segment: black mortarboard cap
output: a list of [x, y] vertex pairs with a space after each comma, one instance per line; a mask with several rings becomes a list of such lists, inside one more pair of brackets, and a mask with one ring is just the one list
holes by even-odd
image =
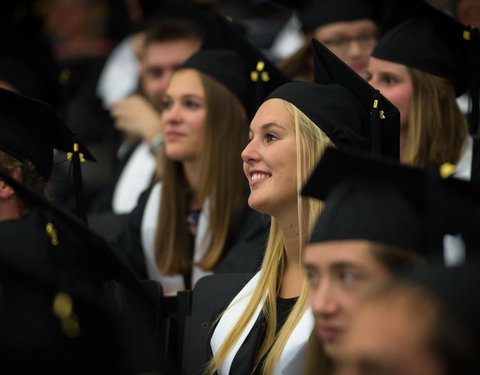
[[[259, 49], [252, 45], [232, 23], [225, 16], [213, 11], [210, 24], [202, 46], [202, 51], [219, 50], [231, 50], [235, 52], [238, 61], [234, 63], [226, 58], [214, 59], [200, 63], [201, 71], [211, 76], [221, 82], [237, 95], [245, 107], [250, 118], [252, 118], [258, 108], [268, 94], [279, 85], [290, 81], [273, 63], [269, 61]], [[186, 66], [192, 62], [187, 60]], [[232, 54], [228, 59], [234, 58]], [[210, 52], [213, 56], [216, 52]], [[223, 57], [227, 55], [222, 52]]]
[[[475, 32], [444, 12], [437, 9], [425, 1], [408, 1], [396, 10], [404, 17], [404, 21], [392, 28], [380, 39], [372, 53], [373, 57], [398, 63], [446, 78], [452, 82], [458, 96], [467, 90], [468, 85], [470, 68], [469, 52], [470, 48], [479, 49], [478, 38], [474, 38], [474, 34], [478, 34], [478, 30]], [[474, 68], [478, 70], [478, 65]]]
[[300, 21], [304, 32], [312, 32], [318, 27], [331, 23], [336, 22], [353, 21], [363, 19], [374, 19], [374, 11], [372, 2], [367, 0], [307, 0], [302, 3], [298, 10]]
[[314, 66], [314, 79], [316, 83], [325, 84], [335, 83], [340, 85], [351, 92], [356, 97], [363, 107], [362, 111], [370, 115], [369, 121], [362, 121], [362, 133], [370, 142], [372, 152], [395, 158], [399, 158], [399, 147], [400, 139], [399, 135], [400, 127], [400, 114], [397, 108], [375, 89], [319, 41], [312, 39], [313, 46]]
[[[44, 259], [52, 264], [54, 268], [68, 270], [71, 275], [77, 275], [77, 277], [97, 283], [112, 280], [116, 280], [126, 285], [130, 285], [137, 289], [139, 285], [136, 276], [116, 253], [111, 248], [102, 237], [95, 233], [82, 221], [77, 217], [10, 176], [7, 172], [0, 169], [0, 178], [6, 181], [23, 201], [27, 202], [33, 213], [30, 217], [35, 222], [31, 223], [24, 219], [9, 222], [10, 231], [0, 231], [0, 237], [12, 236], [11, 246], [16, 246], [15, 242], [25, 241], [30, 244], [30, 239], [35, 237], [39, 254], [46, 249], [51, 249], [45, 252], [51, 259]], [[18, 241], [14, 241], [16, 227], [27, 229], [30, 224], [31, 237], [23, 239], [19, 237]], [[0, 228], [6, 228], [1, 222]], [[11, 259], [16, 259], [14, 254]], [[22, 232], [18, 229], [17, 234]]]
[[339, 239], [368, 239], [422, 252], [433, 258], [438, 256], [443, 245], [443, 235], [462, 233], [467, 251], [478, 252], [477, 230], [480, 211], [479, 197], [480, 187], [469, 182], [451, 178], [444, 179], [440, 177], [443, 169], [433, 166], [423, 169], [403, 165], [394, 160], [352, 151], [347, 152], [335, 149], [328, 149], [302, 190], [303, 195], [326, 201], [325, 207], [312, 234], [311, 242]]
[[30, 160], [35, 166], [39, 174], [47, 180], [51, 174], [54, 148], [68, 153], [74, 151], [74, 144], [78, 143], [78, 151], [82, 153], [84, 158], [90, 160], [95, 160], [87, 149], [75, 139], [75, 135], [66, 125], [52, 107], [46, 103], [24, 95], [18, 94], [8, 90], [0, 89], [0, 124], [2, 136], [0, 138], [0, 149], [6, 153], [21, 161]]
[[380, 158], [360, 152], [344, 152], [329, 147], [302, 190], [302, 195], [316, 198], [325, 201], [325, 205], [312, 233], [310, 242], [350, 239], [363, 239], [398, 246], [402, 248], [423, 252], [426, 248], [424, 217], [423, 188], [423, 174], [421, 170], [399, 164], [396, 160]]
[[297, 81], [284, 84], [271, 92], [267, 99], [278, 98], [282, 99], [293, 104], [321, 129], [322, 129], [337, 147], [342, 148], [356, 148], [369, 149], [370, 145], [369, 139], [364, 136], [363, 131], [363, 123], [369, 123], [369, 117], [356, 97], [348, 90], [337, 84], [323, 85], [310, 82]]
[[74, 182], [78, 215], [85, 220], [86, 216], [83, 200], [83, 190], [80, 163], [85, 160], [96, 161], [88, 150], [76, 137], [50, 105], [39, 100], [7, 90], [0, 89], [0, 127], [2, 134], [0, 138], [0, 150], [23, 162], [28, 159], [36, 168], [38, 173], [48, 181], [53, 167], [54, 150], [59, 150], [65, 152], [67, 157], [72, 163], [72, 170]]
[[197, 52], [181, 65], [177, 69], [189, 68], [197, 70], [209, 76], [226, 87], [231, 92], [236, 96], [250, 115], [255, 110], [252, 106], [251, 96], [252, 96], [251, 88], [248, 78], [249, 72], [241, 57], [234, 50], [220, 49], [214, 49], [210, 50], [201, 50]]
[[405, 0], [342, 0], [338, 1], [332, 0], [273, 0], [273, 2], [281, 6], [296, 10], [301, 23], [302, 29], [305, 33], [312, 32], [318, 27], [336, 22], [344, 22], [368, 19], [373, 21], [379, 28], [381, 32], [390, 27], [397, 17], [394, 11], [395, 6], [400, 2], [404, 3]]

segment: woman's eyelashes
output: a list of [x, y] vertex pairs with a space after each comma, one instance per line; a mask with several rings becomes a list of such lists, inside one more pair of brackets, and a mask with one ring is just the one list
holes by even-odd
[[[204, 104], [202, 100], [196, 98], [187, 97], [183, 98], [179, 101], [182, 107], [183, 107], [189, 110], [196, 110], [202, 108], [203, 108]], [[162, 110], [168, 110], [170, 109], [174, 106], [175, 102], [174, 100], [168, 97], [167, 97], [163, 100], [162, 105]]]
[[380, 81], [385, 85], [390, 86], [395, 85], [397, 82], [398, 84], [398, 79], [394, 76], [389, 74], [386, 74], [382, 76]]
[[162, 101], [162, 106], [161, 108], [162, 110], [166, 110], [170, 109], [173, 105], [173, 101], [171, 100], [172, 99], [166, 98]]
[[[278, 137], [275, 135], [271, 133], [266, 133], [261, 136], [262, 137], [263, 137], [265, 143], [270, 143], [274, 141], [278, 140]], [[253, 133], [251, 132], [249, 135], [249, 142], [253, 141], [253, 140], [255, 137]]]
[[202, 107], [202, 103], [198, 100], [192, 99], [188, 98], [190, 99], [185, 99], [183, 104], [187, 109], [194, 110], [198, 109]]
[[273, 142], [274, 141], [278, 139], [274, 134], [268, 133], [266, 134], [265, 135], [265, 139], [267, 143]]

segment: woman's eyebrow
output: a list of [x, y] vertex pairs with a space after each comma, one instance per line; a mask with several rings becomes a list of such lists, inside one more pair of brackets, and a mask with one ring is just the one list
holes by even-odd
[[265, 131], [270, 129], [274, 127], [277, 127], [281, 129], [284, 129], [284, 127], [279, 124], [275, 122], [270, 122], [263, 124], [261, 127], [261, 129]]

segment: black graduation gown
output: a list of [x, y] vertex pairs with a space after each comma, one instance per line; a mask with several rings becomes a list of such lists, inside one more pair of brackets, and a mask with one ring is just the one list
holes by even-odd
[[[247, 196], [244, 198], [243, 209], [234, 220], [226, 242], [225, 252], [217, 266], [213, 270], [214, 273], [241, 273], [256, 272], [260, 267], [268, 238], [269, 218], [251, 209], [248, 205], [247, 200]], [[111, 242], [112, 247], [121, 255], [137, 274], [140, 279], [148, 279], [148, 275], [146, 267], [145, 260], [141, 238], [141, 228], [144, 211], [152, 188], [150, 188], [140, 196], [137, 207], [130, 213], [126, 224], [120, 235]]]
[[185, 367], [181, 373], [188, 375], [202, 375], [204, 366], [212, 355], [209, 342], [213, 331], [213, 324], [215, 320], [254, 275], [250, 273], [239, 273], [237, 274], [218, 274], [206, 276], [200, 279], [193, 290], [192, 306], [191, 315], [187, 320], [184, 347], [184, 361]]
[[473, 141], [472, 159], [471, 170], [471, 174], [470, 181], [474, 182], [475, 183], [480, 183], [480, 138], [474, 136]]
[[[160, 312], [135, 276], [107, 246], [76, 218], [47, 209], [43, 210], [33, 208], [23, 219], [0, 222], [0, 283], [2, 292], [0, 296], [0, 373], [44, 370], [49, 373], [78, 373], [127, 374], [151, 371], [170, 371], [158, 359], [158, 351], [162, 349], [161, 333], [154, 329]], [[52, 307], [60, 292], [67, 294], [66, 299], [71, 301], [71, 311], [63, 309], [63, 313], [56, 313]], [[63, 325], [78, 324], [80, 336], [69, 336]], [[46, 230], [48, 222], [53, 224], [55, 234]]]
[[[191, 316], [187, 321], [187, 325], [184, 343], [184, 360], [186, 365], [182, 370], [182, 374], [191, 375], [201, 375], [208, 360], [212, 357], [211, 342], [217, 323], [217, 319], [246, 285], [257, 275], [249, 274], [217, 274], [204, 277], [198, 282], [193, 291]], [[236, 353], [231, 363], [229, 375], [250, 375], [255, 363], [256, 357], [265, 336], [266, 329], [264, 316], [261, 310], [242, 344]], [[277, 298], [277, 333], [282, 326], [298, 298], [285, 299]], [[284, 363], [283, 372], [288, 373], [299, 373], [302, 357], [295, 355], [294, 359]], [[297, 327], [297, 337], [306, 326], [299, 323]], [[305, 331], [306, 337], [310, 335], [312, 326]], [[254, 374], [260, 374], [261, 363]]]

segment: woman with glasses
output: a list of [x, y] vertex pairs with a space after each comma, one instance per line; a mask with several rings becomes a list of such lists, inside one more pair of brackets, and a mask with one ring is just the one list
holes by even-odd
[[298, 11], [305, 38], [305, 44], [294, 55], [278, 63], [279, 67], [293, 79], [313, 81], [313, 60], [311, 50], [311, 37], [320, 41], [357, 73], [365, 78], [368, 59], [376, 44], [379, 31], [374, 15], [373, 4], [367, 0], [307, 0]]

